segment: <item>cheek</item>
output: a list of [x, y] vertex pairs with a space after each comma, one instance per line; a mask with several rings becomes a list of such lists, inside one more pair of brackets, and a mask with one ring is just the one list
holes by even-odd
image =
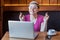
[[36, 9], [34, 9], [34, 12], [38, 12], [38, 10]]
[[30, 7], [29, 10], [30, 11], [32, 11]]
[[33, 10], [31, 9], [29, 9], [29, 12], [33, 12]]
[[29, 10], [29, 13], [32, 14], [33, 14], [33, 12], [30, 8]]

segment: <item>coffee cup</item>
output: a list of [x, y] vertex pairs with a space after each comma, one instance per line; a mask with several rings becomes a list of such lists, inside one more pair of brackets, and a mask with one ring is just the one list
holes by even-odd
[[54, 29], [49, 29], [47, 33], [47, 35], [56, 35], [56, 30]]

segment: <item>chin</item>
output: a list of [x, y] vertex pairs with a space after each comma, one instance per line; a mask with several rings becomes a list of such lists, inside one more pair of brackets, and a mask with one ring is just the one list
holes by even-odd
[[34, 14], [29, 14], [32, 15]]

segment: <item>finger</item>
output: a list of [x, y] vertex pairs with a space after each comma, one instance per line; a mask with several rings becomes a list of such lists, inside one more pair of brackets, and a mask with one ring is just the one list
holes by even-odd
[[48, 12], [47, 13], [46, 11], [45, 16], [48, 16]]
[[21, 19], [23, 15], [21, 11], [19, 16]]
[[24, 17], [24, 15], [21, 16]]
[[23, 14], [22, 19], [24, 19], [24, 15]]
[[22, 12], [20, 12], [20, 16], [22, 16]]
[[22, 13], [20, 11], [19, 18], [20, 20], [22, 17]]

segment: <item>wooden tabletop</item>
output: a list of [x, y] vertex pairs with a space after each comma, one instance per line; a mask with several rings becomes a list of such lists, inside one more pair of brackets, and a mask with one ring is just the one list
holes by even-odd
[[[35, 40], [45, 40], [46, 38], [46, 32], [38, 32], [39, 34]], [[0, 40], [25, 40], [25, 39], [19, 39], [13, 38], [9, 38], [9, 32], [6, 32], [2, 39]], [[60, 32], [57, 32], [57, 35], [54, 36], [50, 39], [53, 40], [60, 40]], [[27, 39], [26, 40], [30, 40], [31, 39]]]

